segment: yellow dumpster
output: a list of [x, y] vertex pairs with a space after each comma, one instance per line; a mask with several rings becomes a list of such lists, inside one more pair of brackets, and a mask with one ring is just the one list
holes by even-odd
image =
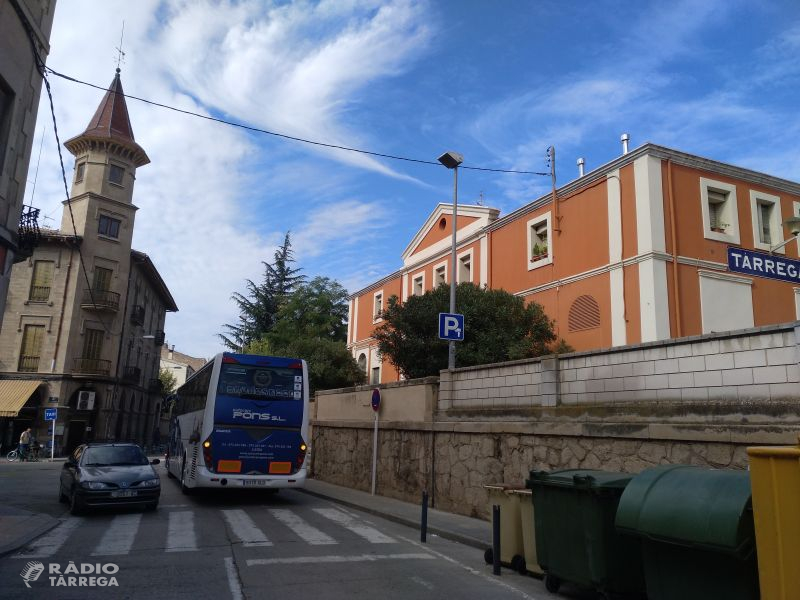
[[[500, 509], [500, 563], [519, 571], [520, 562], [525, 563], [524, 550], [519, 495], [513, 494], [513, 488], [505, 485], [485, 485], [488, 495], [489, 511], [491, 515], [493, 505], [498, 505]], [[485, 552], [484, 557], [487, 564], [491, 564], [493, 560], [493, 548], [488, 548]]]
[[519, 500], [522, 533], [524, 552], [524, 561], [518, 565], [518, 571], [523, 574], [527, 572], [543, 575], [543, 571], [539, 565], [536, 552], [534, 512], [532, 497], [532, 491], [529, 489], [515, 489], [510, 491], [510, 493], [517, 496]]
[[793, 447], [747, 447], [749, 457], [753, 508], [761, 600], [800, 600], [800, 510], [800, 445]]

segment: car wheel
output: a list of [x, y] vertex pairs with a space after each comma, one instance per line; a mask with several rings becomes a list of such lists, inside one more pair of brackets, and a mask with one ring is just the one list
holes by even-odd
[[80, 515], [83, 511], [83, 505], [76, 493], [73, 488], [69, 499], [70, 509], [70, 513], [73, 515]]
[[65, 504], [69, 502], [69, 500], [68, 496], [64, 493], [63, 488], [63, 487], [59, 481], [59, 502]]

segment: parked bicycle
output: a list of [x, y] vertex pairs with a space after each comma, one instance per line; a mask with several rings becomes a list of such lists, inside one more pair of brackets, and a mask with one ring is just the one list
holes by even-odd
[[19, 446], [13, 450], [9, 452], [6, 456], [7, 461], [11, 462], [20, 461], [36, 462], [39, 461], [40, 447], [37, 445], [32, 445], [26, 453], [23, 453]]

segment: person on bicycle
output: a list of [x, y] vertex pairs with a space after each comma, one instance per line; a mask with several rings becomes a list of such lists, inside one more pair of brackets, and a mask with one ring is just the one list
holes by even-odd
[[31, 428], [27, 428], [26, 430], [22, 432], [19, 442], [20, 454], [20, 461], [25, 461], [27, 457], [31, 441], [32, 434], [31, 433]]

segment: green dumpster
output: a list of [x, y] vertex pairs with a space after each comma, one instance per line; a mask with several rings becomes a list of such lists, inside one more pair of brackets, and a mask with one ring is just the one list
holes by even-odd
[[545, 585], [548, 591], [557, 592], [563, 580], [594, 589], [606, 595], [644, 595], [644, 583], [640, 544], [636, 539], [619, 535], [613, 525], [619, 499], [632, 476], [628, 474], [591, 470], [565, 470], [553, 472], [532, 471], [525, 485], [532, 490], [534, 511], [536, 550], [539, 564], [545, 572]]
[[759, 599], [759, 591], [749, 473], [743, 471], [719, 470], [683, 465], [666, 465], [645, 470], [634, 478], [625, 489], [619, 504], [616, 521], [618, 531], [641, 539], [648, 600], [706, 600], [714, 598], [729, 600]]

